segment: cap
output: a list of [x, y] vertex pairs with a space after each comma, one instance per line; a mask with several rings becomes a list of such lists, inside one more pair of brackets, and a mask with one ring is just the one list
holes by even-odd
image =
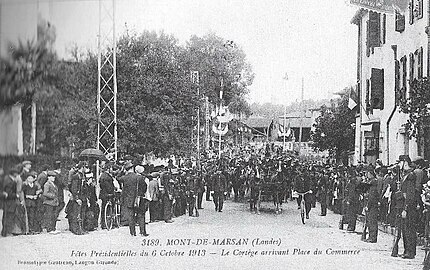
[[132, 162], [126, 162], [124, 166], [125, 169], [128, 170], [132, 168], [133, 168], [134, 164], [133, 166]]
[[145, 170], [145, 168], [143, 166], [139, 165], [138, 164], [135, 168], [136, 173], [142, 174]]
[[22, 165], [26, 166], [24, 165], [30, 165], [33, 163], [31, 161], [27, 160], [26, 160], [22, 162]]
[[94, 174], [93, 176], [93, 173], [86, 173], [85, 176], [87, 179], [92, 178], [93, 178]]
[[399, 157], [399, 161], [405, 161], [409, 163], [411, 163], [411, 159], [410, 159], [409, 155], [400, 155]]
[[52, 171], [48, 171], [47, 174], [48, 177], [51, 176], [55, 177], [57, 174], [56, 172]]
[[412, 162], [417, 163], [425, 161], [423, 160], [425, 159], [421, 156], [418, 156], [414, 158]]
[[160, 176], [160, 173], [158, 172], [153, 172], [149, 175], [154, 178]]

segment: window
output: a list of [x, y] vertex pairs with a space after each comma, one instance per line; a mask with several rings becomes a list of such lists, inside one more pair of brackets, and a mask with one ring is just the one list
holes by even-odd
[[403, 32], [405, 29], [405, 16], [396, 11], [395, 18], [395, 31], [399, 32]]
[[371, 73], [371, 101], [372, 109], [378, 109], [383, 110], [384, 106], [384, 69], [380, 69], [372, 68]]
[[408, 7], [409, 11], [409, 24], [411, 24], [412, 25], [414, 21], [414, 1], [412, 0], [410, 0], [409, 3]]

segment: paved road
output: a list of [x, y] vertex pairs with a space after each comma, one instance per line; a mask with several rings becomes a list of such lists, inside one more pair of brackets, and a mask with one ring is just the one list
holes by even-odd
[[[149, 237], [130, 237], [126, 227], [109, 231], [102, 230], [81, 236], [76, 236], [67, 231], [54, 235], [41, 235], [0, 238], [0, 269], [159, 269], [319, 269], [369, 269], [416, 270], [422, 268], [423, 251], [419, 249], [417, 258], [413, 260], [389, 257], [391, 245], [392, 236], [380, 233], [378, 243], [374, 244], [361, 242], [359, 234], [350, 234], [338, 229], [339, 216], [330, 212], [326, 217], [319, 217], [317, 208], [312, 210], [310, 218], [305, 225], [301, 224], [296, 204], [292, 201], [285, 205], [283, 213], [276, 215], [270, 211], [272, 207], [270, 203], [263, 203], [266, 210], [259, 215], [251, 214], [244, 203], [235, 203], [227, 200], [223, 213], [215, 212], [212, 202], [205, 202], [199, 218], [186, 216], [176, 218], [174, 223], [168, 224], [161, 222], [151, 223], [148, 227]], [[65, 230], [67, 223], [63, 219], [59, 225], [60, 229]]]

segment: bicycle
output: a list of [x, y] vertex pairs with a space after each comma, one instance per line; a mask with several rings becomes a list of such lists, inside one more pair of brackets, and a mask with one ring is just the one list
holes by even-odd
[[298, 197], [302, 196], [301, 202], [300, 205], [300, 210], [301, 220], [304, 225], [305, 223], [306, 208], [305, 203], [305, 196], [306, 194], [310, 194], [313, 192], [310, 190], [308, 191], [303, 193], [297, 192], [296, 193]]
[[121, 192], [118, 192], [116, 190], [114, 194], [109, 194], [108, 197], [108, 201], [105, 206], [104, 219], [106, 226], [106, 230], [111, 230], [114, 226], [119, 228], [121, 219], [120, 212], [121, 214], [120, 198]]

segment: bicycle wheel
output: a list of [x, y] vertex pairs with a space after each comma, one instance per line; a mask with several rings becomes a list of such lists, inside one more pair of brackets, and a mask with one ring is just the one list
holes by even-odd
[[305, 204], [304, 195], [301, 201], [300, 212], [301, 216], [301, 220], [304, 225], [305, 223], [305, 210], [306, 212], [305, 205]]
[[121, 221], [121, 208], [119, 203], [118, 201], [115, 205], [115, 220], [114, 218], [115, 223], [114, 225], [118, 228], [120, 227]]
[[112, 203], [109, 201], [105, 206], [105, 214], [104, 219], [106, 226], [107, 230], [111, 230], [112, 228], [113, 223], [114, 215], [112, 207]]

